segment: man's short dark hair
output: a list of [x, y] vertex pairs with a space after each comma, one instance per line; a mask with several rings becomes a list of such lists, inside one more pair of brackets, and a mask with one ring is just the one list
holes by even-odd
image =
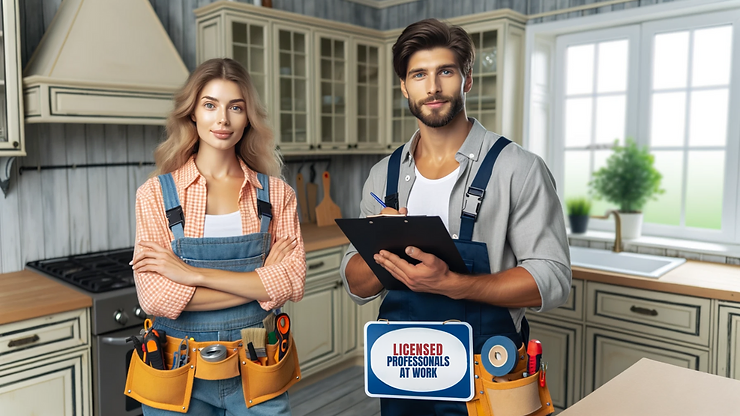
[[448, 25], [436, 19], [425, 19], [412, 24], [406, 27], [393, 46], [393, 64], [395, 73], [401, 80], [405, 80], [408, 72], [408, 63], [411, 57], [415, 52], [440, 47], [450, 49], [455, 55], [463, 76], [468, 76], [474, 63], [475, 53], [472, 40], [465, 30], [460, 27]]

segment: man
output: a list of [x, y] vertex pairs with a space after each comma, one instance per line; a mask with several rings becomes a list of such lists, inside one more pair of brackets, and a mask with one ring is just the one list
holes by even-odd
[[[360, 304], [384, 295], [379, 317], [393, 321], [441, 321], [456, 319], [467, 322], [473, 327], [473, 352], [479, 354], [485, 341], [493, 335], [506, 335], [519, 347], [529, 336], [523, 308], [532, 307], [545, 311], [559, 306], [567, 299], [571, 283], [569, 253], [562, 210], [551, 174], [541, 159], [502, 137], [485, 129], [480, 123], [466, 115], [464, 94], [471, 90], [474, 47], [466, 31], [428, 18], [408, 26], [393, 47], [393, 65], [412, 113], [417, 117], [419, 129], [407, 144], [373, 167], [363, 189], [361, 217], [376, 214], [440, 215], [472, 273], [462, 274], [452, 272], [442, 260], [415, 247], [407, 247], [406, 254], [421, 262], [415, 266], [388, 251], [380, 251], [373, 259], [411, 290], [385, 290], [352, 245], [345, 255], [341, 269], [347, 290], [354, 301]], [[467, 415], [465, 403], [396, 399], [381, 399], [382, 415]], [[386, 196], [386, 208], [381, 211], [370, 192]]]

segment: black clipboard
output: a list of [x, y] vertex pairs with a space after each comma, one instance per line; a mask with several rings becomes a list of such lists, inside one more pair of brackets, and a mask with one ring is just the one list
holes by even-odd
[[418, 261], [408, 256], [405, 252], [406, 246], [414, 246], [425, 252], [433, 254], [447, 263], [451, 271], [466, 274], [468, 270], [459, 252], [440, 217], [436, 216], [377, 216], [368, 218], [336, 219], [335, 221], [386, 289], [393, 290], [410, 290], [405, 285], [396, 279], [384, 268], [375, 262], [373, 256], [381, 250], [387, 250], [397, 255], [412, 264], [418, 264]]

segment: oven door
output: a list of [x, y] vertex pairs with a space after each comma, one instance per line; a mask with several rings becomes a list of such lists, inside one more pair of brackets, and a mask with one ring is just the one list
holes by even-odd
[[139, 334], [140, 327], [138, 326], [100, 335], [94, 336], [93, 351], [93, 393], [95, 416], [138, 416], [143, 414], [140, 403], [123, 394], [128, 368], [133, 350], [133, 343], [124, 341], [131, 336]]

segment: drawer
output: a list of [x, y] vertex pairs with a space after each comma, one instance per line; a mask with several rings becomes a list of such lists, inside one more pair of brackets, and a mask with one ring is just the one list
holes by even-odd
[[[583, 320], [584, 310], [583, 306], [584, 298], [584, 293], [585, 281], [578, 279], [573, 279], [569, 296], [566, 302], [559, 307], [541, 314], [544, 316], [556, 316], [581, 321]], [[528, 316], [532, 316], [536, 313], [528, 313]]]
[[681, 295], [588, 282], [587, 287], [587, 322], [611, 325], [619, 328], [680, 341], [688, 342], [705, 346], [709, 346], [711, 300]]
[[317, 277], [331, 271], [338, 271], [340, 267], [344, 250], [341, 248], [333, 248], [307, 253], [306, 257], [307, 271], [307, 280]]
[[0, 326], [0, 367], [11, 366], [29, 358], [37, 359], [51, 353], [61, 352], [74, 347], [89, 344], [89, 324], [88, 309], [81, 309], [8, 324]]

